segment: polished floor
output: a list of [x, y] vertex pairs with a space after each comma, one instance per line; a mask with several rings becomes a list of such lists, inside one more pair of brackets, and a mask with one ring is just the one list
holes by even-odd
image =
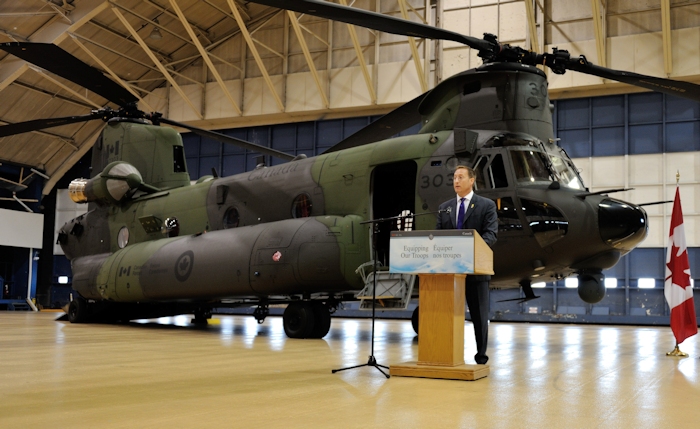
[[[191, 327], [187, 316], [144, 321], [123, 325], [74, 325], [56, 320], [58, 313], [2, 312], [0, 320], [0, 428], [472, 428], [632, 428], [697, 427], [700, 417], [700, 341], [695, 335], [680, 346], [690, 358], [665, 357], [675, 344], [669, 327], [594, 326], [491, 323], [490, 376], [474, 382], [381, 376], [376, 368], [365, 367], [332, 374], [332, 369], [368, 362], [371, 326], [369, 320], [333, 319], [330, 335], [321, 340], [287, 340], [279, 317], [270, 317], [260, 326], [251, 317], [217, 316], [207, 328]], [[381, 320], [376, 323], [375, 355], [379, 363], [387, 365], [417, 359], [417, 340], [408, 321]], [[469, 324], [465, 332], [466, 356], [474, 355], [473, 332]]]

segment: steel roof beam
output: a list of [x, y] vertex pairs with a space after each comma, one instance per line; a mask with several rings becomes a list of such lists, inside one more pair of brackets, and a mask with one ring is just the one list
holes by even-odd
[[250, 35], [236, 4], [233, 0], [227, 0], [227, 1], [236, 20], [243, 36], [249, 48], [250, 49], [267, 85], [271, 92], [281, 112], [285, 111], [285, 107], [276, 91], [265, 66]]
[[600, 3], [600, 0], [591, 0], [594, 30], [596, 41], [596, 46], [598, 62], [598, 65], [602, 67], [606, 67], [606, 7]]
[[168, 71], [158, 60], [145, 42], [127, 20], [124, 16], [116, 7], [112, 7], [112, 10], [122, 23], [141, 46], [144, 51], [151, 59], [163, 75], [183, 99], [190, 107], [195, 114], [201, 119], [203, 119], [203, 115], [194, 105], [181, 88], [168, 72]]
[[295, 13], [292, 11], [287, 11], [288, 16], [300, 44], [308, 66], [311, 72], [323, 101], [323, 105], [327, 110], [329, 107], [329, 101], [320, 79], [306, 42], [303, 34], [296, 17]]
[[[354, 26], [350, 24], [346, 24], [350, 35], [363, 76], [370, 96], [371, 104], [377, 104], [377, 97], [372, 78], [370, 75], [358, 37]], [[347, 0], [340, 0], [341, 5], [347, 6]]]
[[210, 71], [213, 75], [219, 86], [226, 96], [234, 109], [239, 116], [243, 113], [226, 86], [224, 82], [211, 60], [208, 53], [199, 41], [191, 26], [187, 21], [182, 11], [175, 1], [176, 0], [169, 0], [171, 5], [176, 12], [177, 16], [192, 40]]
[[150, 110], [153, 111], [156, 110], [151, 106], [144, 100], [141, 97], [131, 86], [124, 81], [110, 68], [94, 54], [82, 43], [75, 37], [72, 37], [72, 40], [101, 67], [105, 71], [118, 83], [124, 87], [128, 91], [133, 95]]
[[[411, 50], [414, 63], [422, 91], [420, 92], [426, 92], [428, 89], [427, 80], [425, 75], [423, 69], [417, 48], [417, 45], [414, 37], [409, 36], [408, 39], [409, 45]], [[406, 20], [409, 20], [408, 16], [405, 0], [398, 0], [401, 10], [402, 17]]]
[[671, 34], [670, 7], [670, 0], [661, 0], [662, 30], [662, 38], [664, 58], [664, 72], [668, 78], [673, 72], [672, 40]]

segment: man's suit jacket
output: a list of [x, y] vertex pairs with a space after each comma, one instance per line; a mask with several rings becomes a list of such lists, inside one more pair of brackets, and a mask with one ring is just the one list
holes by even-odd
[[[474, 194], [469, 204], [464, 220], [462, 229], [473, 229], [477, 231], [485, 242], [491, 247], [496, 243], [498, 227], [497, 220], [497, 211], [495, 203], [491, 200]], [[457, 202], [456, 197], [443, 203], [439, 206], [440, 212], [437, 217], [436, 229], [457, 229]], [[485, 281], [490, 280], [490, 276], [467, 276], [467, 281]]]

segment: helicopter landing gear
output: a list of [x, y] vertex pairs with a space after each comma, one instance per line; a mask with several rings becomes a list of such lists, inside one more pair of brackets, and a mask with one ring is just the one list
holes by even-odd
[[291, 338], [306, 338], [310, 337], [314, 327], [315, 318], [312, 306], [310, 302], [306, 301], [299, 302], [297, 301], [289, 304], [285, 310], [283, 316], [283, 324], [286, 335]]
[[419, 308], [417, 305], [412, 314], [411, 321], [414, 332], [417, 334], [419, 333]]
[[258, 324], [262, 324], [267, 316], [269, 315], [269, 306], [267, 303], [263, 303], [261, 302], [256, 308], [253, 313], [253, 317], [255, 318]]
[[68, 318], [71, 323], [84, 323], [88, 321], [90, 311], [88, 302], [84, 298], [77, 296], [70, 302], [68, 312]]
[[195, 325], [207, 325], [209, 320], [212, 316], [211, 309], [207, 308], [199, 308], [194, 311], [194, 318], [191, 319], [191, 323]]
[[312, 304], [313, 311], [315, 319], [314, 329], [312, 331], [311, 338], [322, 338], [327, 335], [330, 329], [331, 321], [331, 315], [329, 306], [319, 301], [313, 301]]
[[330, 307], [322, 302], [316, 301], [297, 301], [289, 304], [285, 310], [283, 317], [284, 330], [287, 336], [291, 338], [321, 338], [328, 334], [331, 322]]

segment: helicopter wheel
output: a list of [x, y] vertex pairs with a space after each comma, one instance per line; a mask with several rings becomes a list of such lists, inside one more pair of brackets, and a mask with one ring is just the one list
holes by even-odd
[[412, 314], [411, 321], [412, 327], [416, 334], [420, 333], [419, 332], [419, 308], [417, 305]]
[[319, 301], [313, 301], [311, 304], [313, 312], [315, 318], [314, 327], [311, 333], [310, 338], [321, 338], [325, 337], [328, 333], [330, 329], [331, 323], [331, 316], [329, 306]]
[[81, 297], [77, 297], [70, 302], [68, 312], [68, 318], [71, 323], [84, 323], [88, 321], [89, 310], [87, 301]]
[[212, 316], [210, 309], [198, 309], [194, 311], [194, 318], [190, 320], [192, 324], [197, 325], [207, 325], [209, 320]]
[[316, 319], [312, 305], [310, 302], [300, 302], [296, 301], [289, 304], [285, 310], [283, 316], [283, 324], [286, 335], [290, 338], [307, 338], [311, 337], [314, 330], [315, 320]]

